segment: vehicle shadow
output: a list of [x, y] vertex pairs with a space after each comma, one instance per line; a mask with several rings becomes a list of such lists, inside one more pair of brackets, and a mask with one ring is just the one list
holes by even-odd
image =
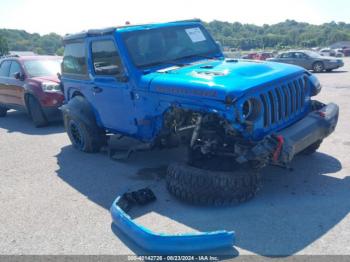
[[36, 128], [33, 123], [29, 116], [25, 112], [15, 111], [9, 111], [6, 117], [0, 119], [0, 128], [6, 129], [8, 133], [18, 132], [30, 135], [47, 135], [56, 133], [60, 133], [64, 132], [63, 123], [62, 121], [52, 121], [47, 127]]
[[[149, 187], [156, 193], [157, 201], [146, 206], [140, 207], [130, 212], [131, 217], [138, 219], [149, 215], [153, 216], [151, 221], [161, 219], [163, 223], [147, 223], [147, 227], [157, 232], [175, 233], [182, 233], [175, 231], [183, 228], [190, 232], [196, 230], [204, 232], [223, 229], [236, 231], [236, 246], [248, 251], [266, 256], [286, 256], [294, 254], [303, 249], [325, 234], [342, 220], [349, 213], [350, 207], [350, 177], [340, 178], [333, 174], [342, 169], [341, 163], [331, 156], [321, 153], [316, 153], [311, 156], [298, 156], [293, 163], [294, 172], [273, 167], [269, 167], [263, 170], [264, 187], [254, 199], [238, 206], [221, 208], [192, 206], [178, 201], [166, 191], [164, 182], [165, 170], [164, 166], [170, 162], [181, 160], [185, 155], [183, 149], [178, 149], [135, 153], [129, 160], [117, 162], [111, 160], [104, 154], [84, 154], [75, 150], [70, 146], [65, 146], [57, 156], [59, 168], [56, 175], [94, 202], [108, 210], [115, 197], [127, 191], [134, 190], [145, 187]], [[112, 230], [121, 241], [137, 254], [146, 254], [143, 250], [132, 242], [113, 225]], [[238, 250], [230, 249], [210, 253], [232, 256], [238, 255]], [[161, 229], [157, 227], [161, 225], [169, 225]], [[176, 223], [177, 227], [169, 226]]]
[[330, 71], [317, 72], [311, 71], [312, 73], [317, 74], [333, 74], [342, 73], [346, 73], [349, 71], [343, 70], [335, 70], [337, 69]]

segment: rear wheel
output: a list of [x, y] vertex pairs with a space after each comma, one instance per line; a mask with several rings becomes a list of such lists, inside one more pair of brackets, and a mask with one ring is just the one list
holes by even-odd
[[48, 125], [48, 121], [44, 113], [40, 104], [36, 98], [32, 96], [29, 96], [27, 102], [28, 100], [28, 105], [29, 113], [32, 119], [35, 126], [36, 127], [42, 127]]
[[97, 126], [93, 125], [88, 125], [78, 117], [73, 116], [69, 115], [65, 115], [64, 118], [65, 128], [72, 144], [76, 148], [81, 151], [85, 152], [90, 153], [98, 152], [106, 143], [106, 136], [103, 131], [98, 128]]
[[5, 117], [7, 114], [8, 109], [1, 106], [0, 107], [0, 117]]
[[319, 73], [323, 71], [324, 69], [324, 64], [321, 62], [315, 62], [313, 65], [313, 71], [317, 73]]

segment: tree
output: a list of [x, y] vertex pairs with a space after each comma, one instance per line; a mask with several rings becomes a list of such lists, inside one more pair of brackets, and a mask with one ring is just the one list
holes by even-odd
[[8, 54], [9, 50], [8, 48], [8, 44], [6, 39], [0, 35], [0, 56], [2, 56]]

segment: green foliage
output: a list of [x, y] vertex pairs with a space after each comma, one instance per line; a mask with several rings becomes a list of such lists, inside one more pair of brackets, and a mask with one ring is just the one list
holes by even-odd
[[[287, 20], [277, 24], [260, 26], [249, 24], [242, 24], [238, 22], [230, 23], [228, 22], [214, 21], [205, 24], [216, 40], [220, 41], [222, 45], [243, 50], [273, 48], [278, 49], [304, 47], [327, 46], [338, 41], [350, 41], [350, 25], [342, 22], [337, 23], [333, 22], [320, 25], [313, 25], [306, 23], [302, 23], [291, 20]], [[41, 36], [35, 33], [31, 34], [22, 30], [0, 29], [0, 55], [10, 50], [21, 51], [33, 51], [39, 54], [54, 54], [63, 55], [62, 37], [54, 33]]]
[[4, 29], [0, 29], [0, 55], [1, 53], [1, 48], [2, 44], [1, 39], [5, 39], [8, 46], [7, 51], [11, 50], [16, 51], [32, 51], [38, 54], [47, 54], [52, 55], [56, 54], [62, 47], [62, 38], [60, 35], [53, 33], [41, 36], [35, 33], [31, 34], [23, 30]]
[[306, 23], [302, 23], [291, 20], [286, 20], [285, 22], [277, 23], [279, 24], [258, 26], [249, 24], [242, 24], [237, 22], [233, 23], [214, 21], [205, 24], [216, 40], [220, 41], [225, 46], [246, 50], [254, 49], [277, 48], [277, 49], [289, 47], [306, 47], [327, 46], [338, 41], [350, 41], [350, 25], [342, 22], [338, 23], [333, 22], [320, 25], [313, 25]]
[[8, 48], [8, 44], [6, 39], [0, 35], [0, 58], [2, 55], [6, 55], [7, 54], [9, 50]]

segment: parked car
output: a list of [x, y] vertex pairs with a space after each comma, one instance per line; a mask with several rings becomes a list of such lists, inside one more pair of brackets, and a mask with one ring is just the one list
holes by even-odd
[[311, 70], [318, 73], [325, 70], [329, 72], [333, 70], [344, 66], [343, 60], [332, 57], [325, 57], [320, 55], [315, 52], [309, 51], [290, 51], [284, 52], [275, 57], [267, 60], [270, 61], [284, 63], [296, 65], [300, 66], [306, 69]]
[[339, 57], [343, 57], [343, 53], [338, 50], [327, 48], [323, 49], [321, 49], [319, 53], [320, 53], [321, 56], [326, 56]]
[[169, 165], [166, 178], [168, 190], [180, 199], [199, 204], [223, 204], [246, 201], [255, 195], [260, 186], [260, 168], [270, 163], [287, 168], [294, 156], [299, 153], [308, 154], [315, 152], [322, 142], [336, 127], [338, 116], [338, 106], [332, 103], [327, 105], [311, 99], [320, 92], [321, 86], [316, 77], [301, 67], [278, 63], [225, 59], [223, 53], [200, 21], [192, 20], [157, 24], [118, 27], [102, 30], [93, 30], [64, 37], [64, 54], [62, 72], [62, 82], [67, 103], [62, 107], [65, 129], [74, 147], [84, 152], [96, 152], [108, 142], [107, 134], [119, 134], [135, 138], [144, 143], [129, 148], [124, 157], [137, 150], [178, 146], [183, 142], [189, 149], [187, 161]]
[[347, 57], [350, 56], [350, 48], [344, 48], [342, 51], [342, 53], [345, 54], [343, 55]]
[[26, 111], [31, 117], [35, 125], [39, 127], [47, 125], [50, 120], [56, 119], [62, 115], [57, 108], [63, 104], [64, 96], [60, 88], [60, 82], [57, 75], [60, 71], [60, 64], [63, 57], [47, 56], [27, 56], [23, 57], [12, 56], [1, 59], [0, 68], [0, 117], [4, 117], [9, 109], [13, 109]]
[[254, 59], [259, 60], [265, 60], [269, 58], [273, 58], [274, 56], [272, 52], [260, 52], [262, 53], [258, 53], [255, 57]]
[[253, 52], [255, 53], [249, 53], [242, 56], [242, 59], [256, 59], [256, 58], [258, 54], [259, 53]]

